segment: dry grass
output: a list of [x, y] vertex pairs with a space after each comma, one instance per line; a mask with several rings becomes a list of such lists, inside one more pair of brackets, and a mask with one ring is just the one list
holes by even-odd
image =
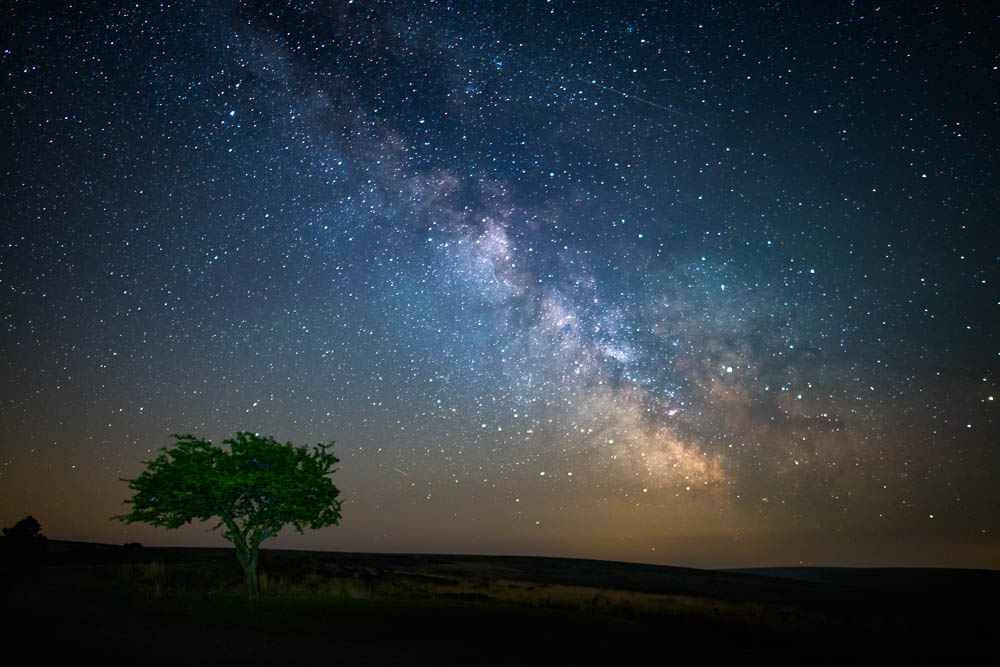
[[[687, 595], [671, 595], [573, 585], [549, 584], [511, 579], [492, 580], [423, 575], [404, 572], [315, 566], [297, 571], [259, 571], [259, 582], [262, 595], [274, 598], [320, 597], [365, 600], [426, 600], [430, 599], [512, 603], [519, 605], [600, 613], [636, 619], [662, 617], [759, 617], [765, 614], [759, 603], [715, 600]], [[157, 561], [121, 566], [119, 573], [120, 580], [142, 595], [157, 598], [174, 594], [199, 593], [205, 595], [243, 592], [246, 586], [236, 563], [167, 564]]]
[[[472, 603], [502, 603], [528, 607], [588, 613], [634, 620], [670, 619], [772, 630], [799, 628], [829, 629], [842, 624], [836, 617], [795, 606], [761, 602], [749, 599], [720, 599], [696, 595], [655, 593], [589, 586], [546, 583], [509, 578], [493, 579], [471, 574], [467, 577], [434, 575], [368, 568], [347, 568], [327, 563], [310, 562], [271, 569], [261, 569], [258, 576], [262, 596], [272, 599], [347, 599], [371, 601], [431, 601]], [[154, 562], [121, 566], [119, 571], [120, 581], [143, 596], [154, 598], [195, 594], [206, 596], [245, 593], [245, 583], [238, 564], [213, 561], [200, 563], [172, 563]]]
[[372, 579], [357, 575], [341, 576], [328, 576], [315, 572], [310, 572], [297, 576], [281, 574], [271, 574], [263, 570], [259, 575], [259, 583], [262, 594], [280, 596], [323, 596], [359, 599], [375, 599], [377, 587]]
[[[258, 576], [262, 595], [283, 597], [315, 596], [373, 600], [428, 598], [490, 600], [536, 606], [598, 611], [635, 616], [677, 614], [755, 613], [755, 603], [736, 603], [679, 595], [669, 595], [561, 584], [544, 584], [514, 580], [478, 580], [366, 569], [313, 568], [299, 572], [273, 572], [261, 569]], [[119, 579], [142, 593], [158, 597], [173, 592], [229, 593], [243, 591], [244, 583], [236, 564], [230, 567], [215, 563], [193, 564], [171, 564], [156, 561], [120, 566]]]

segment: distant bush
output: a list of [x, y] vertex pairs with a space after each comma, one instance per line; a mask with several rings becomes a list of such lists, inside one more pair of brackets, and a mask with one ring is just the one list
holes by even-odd
[[4, 537], [0, 545], [0, 559], [4, 564], [13, 565], [40, 565], [44, 563], [47, 546], [47, 539], [41, 532], [40, 524], [34, 517], [29, 515], [12, 526], [3, 528]]
[[136, 542], [124, 543], [123, 548], [130, 551], [137, 551], [143, 549], [143, 544]]

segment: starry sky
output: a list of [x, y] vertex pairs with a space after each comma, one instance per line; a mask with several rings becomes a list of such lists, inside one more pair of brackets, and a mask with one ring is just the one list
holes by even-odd
[[555, 555], [707, 567], [808, 564], [992, 567], [1000, 565], [998, 374], [998, 246], [989, 239], [998, 209], [998, 14], [984, 3], [572, 2], [340, 2], [6, 3], [2, 20], [3, 214], [0, 261], [0, 525], [33, 514], [51, 538], [170, 545], [225, 545], [205, 524], [172, 531], [110, 521], [130, 494], [121, 477], [134, 477], [175, 432], [219, 441], [243, 429], [302, 444], [335, 440], [344, 508], [341, 526], [300, 535], [289, 529], [264, 546], [341, 550]]

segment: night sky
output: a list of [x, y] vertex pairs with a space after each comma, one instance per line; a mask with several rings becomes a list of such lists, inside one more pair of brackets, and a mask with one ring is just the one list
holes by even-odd
[[0, 525], [33, 514], [49, 538], [170, 545], [225, 545], [208, 524], [171, 531], [110, 521], [130, 493], [121, 477], [136, 477], [173, 432], [221, 440], [243, 429], [301, 444], [335, 440], [344, 508], [341, 526], [300, 535], [289, 529], [263, 546], [339, 550], [557, 555], [707, 567], [808, 564], [997, 567], [1000, 563], [999, 293], [1000, 251], [990, 232], [1000, 219], [998, 15], [986, 2], [903, 3], [528, 2], [375, 2], [5, 3], [2, 13], [3, 141], [0, 260]]

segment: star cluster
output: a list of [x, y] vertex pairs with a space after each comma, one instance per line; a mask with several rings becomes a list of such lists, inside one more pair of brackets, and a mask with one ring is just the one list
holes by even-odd
[[0, 516], [7, 525], [32, 512], [55, 538], [214, 545], [199, 526], [169, 534], [110, 523], [142, 463], [175, 432], [221, 439], [243, 429], [301, 443], [336, 440], [345, 502], [343, 526], [303, 536], [282, 535], [278, 546], [342, 549], [552, 554], [708, 566], [797, 564], [996, 565], [997, 495], [997, 248], [991, 237], [998, 197], [996, 16], [974, 3], [931, 8], [842, 3], [821, 8], [732, 4], [539, 2], [98, 3], [54, 13], [42, 3], [16, 3], [5, 12], [2, 109], [9, 131], [1, 194], [5, 215], [0, 267], [4, 326], [0, 335]]

